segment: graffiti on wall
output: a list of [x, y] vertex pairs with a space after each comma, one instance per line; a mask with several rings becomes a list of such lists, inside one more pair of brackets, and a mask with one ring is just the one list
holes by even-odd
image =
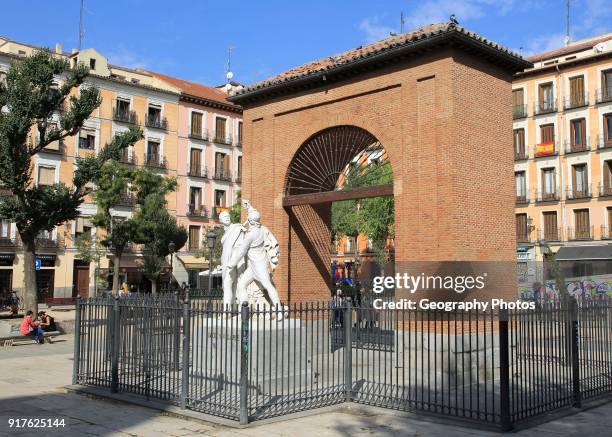
[[[590, 277], [575, 279], [570, 279], [566, 281], [568, 293], [575, 298], [588, 299], [604, 296], [612, 297], [612, 275], [602, 275], [595, 277]], [[559, 295], [555, 282], [551, 280], [542, 284], [538, 284], [534, 286], [523, 285], [519, 286], [519, 295], [522, 300], [532, 300], [536, 299], [551, 300], [557, 299]]]

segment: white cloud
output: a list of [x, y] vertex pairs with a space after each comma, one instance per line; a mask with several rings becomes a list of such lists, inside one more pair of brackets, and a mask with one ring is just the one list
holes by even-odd
[[531, 38], [528, 39], [525, 46], [523, 47], [522, 54], [527, 57], [536, 53], [540, 53], [552, 50], [557, 49], [564, 46], [565, 33], [555, 33], [553, 34], [543, 35]]
[[133, 53], [123, 46], [118, 46], [115, 50], [109, 51], [107, 54], [110, 63], [120, 66], [130, 68], [145, 68], [143, 69], [151, 68], [152, 63], [148, 60]]
[[391, 32], [397, 32], [398, 30], [392, 27], [381, 24], [379, 17], [375, 17], [369, 18], [364, 19], [359, 25], [359, 29], [365, 32], [365, 37], [367, 42], [372, 42], [380, 40], [388, 37]]

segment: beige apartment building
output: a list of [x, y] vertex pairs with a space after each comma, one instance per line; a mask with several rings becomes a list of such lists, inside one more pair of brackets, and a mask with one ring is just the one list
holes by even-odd
[[572, 43], [560, 49], [528, 57], [534, 67], [516, 75], [513, 84], [514, 145], [515, 151], [517, 252], [520, 273], [524, 278], [525, 286], [544, 279], [543, 262], [550, 252], [557, 253], [557, 260], [572, 262], [573, 269], [568, 276], [585, 277], [598, 273], [595, 261], [599, 262], [611, 259], [612, 215], [612, 33]]
[[[100, 88], [102, 103], [85, 123], [79, 134], [50, 147], [33, 159], [33, 184], [71, 183], [76, 156], [89, 153], [95, 153], [116, 134], [136, 124], [142, 127], [145, 137], [126, 152], [123, 159], [127, 164], [137, 166], [148, 166], [160, 174], [176, 177], [178, 136], [178, 107], [180, 91], [174, 87], [146, 72], [109, 64], [106, 58], [93, 48], [67, 54], [57, 45], [54, 52], [56, 56], [66, 58], [71, 65], [81, 62], [89, 66], [92, 72], [85, 85], [92, 84]], [[86, 264], [79, 260], [75, 249], [75, 240], [80, 234], [87, 233], [95, 237], [98, 231], [92, 225], [90, 219], [96, 212], [96, 205], [89, 199], [80, 206], [81, 218], [57, 227], [53, 231], [40, 235], [37, 244], [37, 257], [40, 261], [40, 269], [37, 273], [40, 301], [69, 299], [77, 295], [87, 296], [92, 294], [94, 281], [94, 265]], [[1, 219], [0, 232], [0, 293], [13, 289], [19, 292], [23, 279], [23, 253], [14, 224]], [[37, 47], [0, 37], [0, 74], [8, 69], [11, 62], [32, 53]], [[135, 249], [124, 257], [121, 263], [121, 281], [139, 284], [142, 274], [138, 259], [138, 253]], [[124, 203], [113, 210], [114, 215], [128, 217], [133, 213], [134, 199], [126, 195]], [[104, 277], [106, 272], [112, 271], [112, 262], [105, 255], [101, 262], [100, 276]], [[176, 196], [173, 192], [168, 199], [168, 206], [172, 211], [176, 211]], [[63, 76], [56, 79], [61, 84]]]

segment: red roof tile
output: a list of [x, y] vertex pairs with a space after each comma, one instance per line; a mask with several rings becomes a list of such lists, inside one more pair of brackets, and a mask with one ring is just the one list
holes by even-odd
[[525, 58], [533, 63], [534, 62], [558, 57], [567, 54], [569, 54], [589, 49], [602, 42], [612, 40], [612, 34], [608, 34], [606, 35], [592, 38], [587, 41], [580, 41], [561, 48], [545, 52], [538, 53]]

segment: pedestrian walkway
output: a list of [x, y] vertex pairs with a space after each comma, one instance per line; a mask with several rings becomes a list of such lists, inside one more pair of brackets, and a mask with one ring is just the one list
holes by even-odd
[[[418, 420], [413, 416], [360, 406], [352, 406], [294, 419], [255, 425], [242, 429], [227, 427], [215, 424], [168, 416], [152, 409], [104, 400], [90, 398], [73, 393], [67, 393], [63, 388], [71, 383], [73, 341], [71, 336], [62, 336], [54, 344], [20, 346], [0, 350], [0, 436], [31, 435], [40, 430], [8, 428], [8, 419], [29, 417], [65, 419], [65, 428], [44, 431], [46, 435], [81, 436], [184, 436], [199, 435], [222, 436], [289, 436], [293, 437], [310, 436], [324, 437], [331, 436], [489, 436], [497, 433], [491, 431]], [[612, 402], [603, 406], [559, 419], [515, 434], [534, 437], [608, 435], [612, 424]]]

